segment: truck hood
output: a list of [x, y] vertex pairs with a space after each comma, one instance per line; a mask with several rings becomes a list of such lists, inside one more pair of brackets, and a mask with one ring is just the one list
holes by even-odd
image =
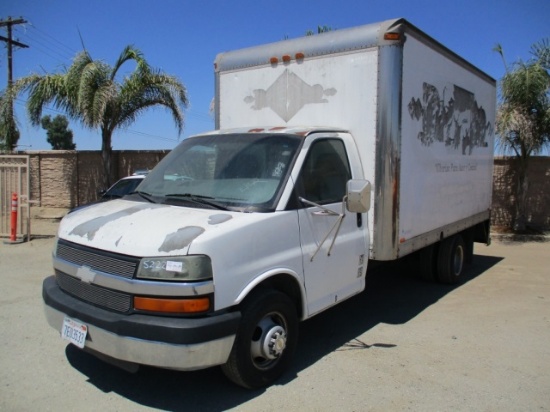
[[197, 209], [167, 205], [120, 200], [115, 200], [93, 205], [68, 214], [60, 223], [58, 234], [60, 238], [79, 244], [108, 251], [134, 256], [159, 256], [182, 255], [187, 254], [190, 245], [196, 238], [230, 220], [239, 213], [202, 209]]

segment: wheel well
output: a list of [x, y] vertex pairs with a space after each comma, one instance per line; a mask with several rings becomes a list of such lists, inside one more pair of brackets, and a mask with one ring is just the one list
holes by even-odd
[[473, 262], [474, 247], [475, 231], [475, 227], [466, 230], [461, 233], [465, 246], [465, 262], [469, 264]]
[[297, 311], [297, 315], [300, 320], [303, 316], [302, 295], [297, 280], [288, 274], [279, 274], [266, 279], [254, 288], [254, 289], [250, 291], [246, 299], [261, 289], [270, 289], [279, 291], [287, 295], [294, 303]]
[[490, 220], [486, 220], [477, 224], [472, 230], [473, 241], [481, 243], [490, 244]]
[[436, 246], [437, 246], [445, 239], [455, 236], [461, 236], [465, 244], [465, 253], [466, 251], [465, 259], [467, 263], [471, 263], [473, 259], [474, 246], [474, 242], [481, 242], [485, 243], [489, 241], [488, 230], [488, 222], [481, 222], [481, 223], [449, 236], [445, 237], [443, 232], [440, 233], [440, 239]]

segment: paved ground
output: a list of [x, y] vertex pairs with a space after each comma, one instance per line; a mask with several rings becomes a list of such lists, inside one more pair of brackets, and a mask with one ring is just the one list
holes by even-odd
[[476, 246], [475, 261], [462, 285], [451, 287], [422, 282], [406, 275], [414, 269], [409, 265], [391, 265], [372, 276], [366, 292], [303, 324], [295, 365], [279, 383], [264, 390], [246, 391], [227, 382], [218, 368], [188, 373], [143, 368], [136, 374], [130, 374], [103, 363], [71, 346], [66, 345], [44, 319], [41, 296], [41, 280], [51, 273], [52, 234], [56, 225], [54, 221], [45, 226], [33, 225], [35, 237], [31, 242], [18, 245], [0, 245], [0, 411], [61, 410], [88, 411], [184, 410], [295, 411], [389, 411], [414, 410], [503, 411], [550, 410], [550, 243], [495, 241], [490, 247]]

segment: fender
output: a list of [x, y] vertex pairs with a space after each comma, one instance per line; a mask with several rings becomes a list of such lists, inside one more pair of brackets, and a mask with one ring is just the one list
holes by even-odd
[[301, 320], [308, 319], [306, 290], [305, 289], [303, 280], [301, 276], [293, 270], [286, 268], [275, 268], [261, 274], [252, 279], [253, 280], [243, 288], [234, 301], [234, 305], [238, 305], [257, 287], [262, 283], [269, 279], [279, 275], [287, 275], [291, 276], [299, 287], [301, 302], [301, 311], [302, 315]]

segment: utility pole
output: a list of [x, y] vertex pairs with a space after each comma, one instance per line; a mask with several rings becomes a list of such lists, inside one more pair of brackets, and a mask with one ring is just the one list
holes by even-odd
[[[9, 16], [7, 20], [0, 20], [0, 27], [7, 27], [7, 38], [3, 36], [0, 36], [0, 41], [3, 41], [7, 43], [8, 55], [8, 68], [7, 72], [8, 76], [8, 90], [13, 83], [13, 46], [24, 48], [28, 48], [29, 46], [12, 39], [12, 26], [27, 23], [27, 21], [22, 18], [13, 20]], [[7, 126], [6, 136], [4, 136], [4, 141], [6, 145], [10, 150], [14, 149], [19, 138], [19, 132], [16, 127], [13, 112], [13, 100], [11, 102], [7, 119], [5, 119]]]
[[12, 20], [10, 16], [7, 20], [0, 20], [0, 27], [6, 27], [8, 37], [0, 36], [0, 41], [3, 41], [7, 43], [8, 53], [8, 87], [12, 85], [13, 81], [13, 45], [23, 48], [28, 48], [29, 46], [19, 42], [12, 39], [12, 26], [14, 25], [27, 23], [27, 21], [21, 18], [14, 20]]

